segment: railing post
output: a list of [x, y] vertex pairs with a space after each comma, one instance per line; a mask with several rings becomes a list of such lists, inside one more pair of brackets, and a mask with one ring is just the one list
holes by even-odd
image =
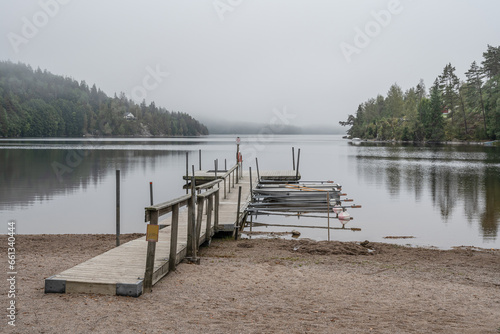
[[195, 242], [196, 250], [198, 250], [200, 244], [200, 240], [201, 228], [203, 216], [204, 198], [202, 197], [198, 197], [197, 200], [197, 212], [195, 236]]
[[233, 189], [235, 186], [235, 172], [237, 171], [237, 167], [236, 169], [232, 171], [233, 181]]
[[[155, 256], [156, 242], [148, 241], [147, 254], [146, 262], [146, 266], [144, 278], [143, 285], [144, 292], [151, 292], [153, 283], [154, 262]], [[149, 213], [151, 217], [150, 224], [154, 225], [158, 225], [159, 211], [153, 211]]]
[[169, 258], [169, 271], [175, 271], [176, 267], [177, 257], [177, 248], [178, 228], [179, 208], [179, 204], [175, 204], [172, 208], [171, 231], [170, 251]]
[[231, 191], [231, 173], [227, 174], [227, 176], [229, 185], [228, 192], [229, 194]]
[[120, 246], [120, 170], [116, 170], [116, 247]]
[[224, 199], [228, 198], [227, 197], [226, 190], [226, 178], [223, 179], [224, 187]]
[[194, 165], [193, 166], [193, 175], [191, 181], [191, 198], [189, 202], [188, 209], [188, 229], [187, 234], [188, 232], [187, 241], [187, 257], [195, 259], [197, 255], [196, 250], [195, 241], [196, 243], [195, 230], [196, 219], [195, 204], [196, 193], [195, 188]]
[[213, 194], [208, 197], [207, 215], [206, 230], [205, 237], [205, 241], [208, 243], [210, 243], [211, 235], [212, 237], [211, 228], [211, 220], [213, 207], [214, 199], [213, 201], [214, 194]]
[[218, 231], [219, 217], [219, 191], [217, 191], [215, 192], [215, 196], [214, 215], [214, 232], [216, 232]]

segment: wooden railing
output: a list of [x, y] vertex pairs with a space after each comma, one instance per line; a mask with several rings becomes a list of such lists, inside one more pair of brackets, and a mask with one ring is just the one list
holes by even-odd
[[231, 177], [232, 179], [232, 188], [234, 188], [236, 183], [239, 183], [239, 179], [241, 178], [242, 174], [240, 171], [241, 168], [239, 163], [237, 163], [223, 174], [221, 176], [218, 172], [216, 168], [215, 173], [215, 180], [207, 183], [203, 185], [197, 186], [196, 189], [205, 189], [208, 184], [210, 188], [215, 181], [217, 183], [221, 181], [223, 182], [224, 198], [225, 200], [227, 197], [227, 193], [231, 193]]
[[231, 190], [231, 175], [232, 173], [232, 178], [233, 188], [235, 187], [235, 183], [239, 183], [239, 164], [236, 164], [225, 173], [222, 178], [223, 178], [224, 188], [224, 199], [228, 198], [227, 197], [226, 186], [226, 180], [228, 180], [228, 191], [230, 194]]
[[[177, 257], [179, 209], [184, 206], [188, 206], [187, 225], [187, 234], [186, 257], [194, 261], [198, 261], [197, 254], [199, 247], [202, 242], [210, 242], [211, 238], [218, 227], [219, 219], [219, 187], [214, 187], [223, 180], [216, 180], [195, 188], [207, 190], [206, 191], [196, 195], [193, 185], [191, 193], [167, 202], [145, 208], [145, 222], [149, 221], [152, 225], [158, 225], [159, 218], [164, 215], [172, 212], [171, 225], [170, 251], [168, 265], [168, 270], [163, 271], [158, 274], [160, 277], [165, 275], [167, 272], [175, 270], [178, 259]], [[149, 241], [147, 251], [146, 266], [143, 284], [143, 292], [150, 292], [153, 284], [154, 276], [154, 262], [155, 258], [156, 242]], [[207, 216], [205, 238], [201, 241], [201, 230], [205, 201], [208, 201], [206, 212]], [[212, 226], [212, 211], [214, 211], [214, 223], [212, 228]], [[197, 215], [195, 212], [197, 207]]]

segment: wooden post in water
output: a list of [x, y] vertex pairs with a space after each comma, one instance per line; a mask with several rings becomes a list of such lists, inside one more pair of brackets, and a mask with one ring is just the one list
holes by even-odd
[[153, 196], [153, 184], [154, 183], [150, 182], [150, 205], [152, 206], [154, 205]]
[[330, 241], [330, 198], [328, 188], [327, 191], [327, 212], [328, 230], [328, 241]]
[[251, 167], [249, 167], [249, 171], [250, 183], [250, 188], [251, 202], [253, 199], [253, 193], [252, 178], [252, 174]]
[[239, 157], [239, 152], [240, 140], [241, 142], [240, 137], [237, 137], [236, 142], [237, 146], [236, 155], [236, 160], [238, 163], [239, 159], [238, 159]]
[[[156, 242], [148, 241], [147, 252], [146, 265], [145, 274], [144, 278], [143, 285], [144, 292], [152, 292], [153, 279], [154, 265], [155, 256]], [[158, 210], [150, 212], [151, 218], [150, 224], [154, 225], [158, 225], [159, 214]]]
[[120, 246], [120, 170], [116, 170], [116, 246]]
[[257, 157], [255, 158], [256, 162], [257, 177], [257, 181], [259, 184], [260, 180], [260, 176], [259, 171], [258, 161]]
[[227, 171], [227, 159], [224, 160], [225, 166], [225, 171]]
[[201, 149], [199, 149], [199, 168], [200, 172], [202, 168], [201, 165]]
[[238, 201], [236, 213], [235, 232], [235, 240], [238, 240], [239, 228], [239, 219], [240, 213], [241, 195], [241, 186], [239, 186], [238, 193]]
[[299, 170], [300, 154], [300, 147], [298, 150], [297, 160], [296, 175], [296, 180], [298, 180]]
[[218, 159], [214, 160], [214, 164], [215, 176], [215, 180], [217, 180], [217, 171], [218, 167], [217, 164], [217, 160]]
[[292, 159], [293, 169], [295, 172], [295, 160], [294, 147], [292, 147]]
[[178, 228], [179, 208], [179, 204], [175, 204], [172, 208], [171, 231], [170, 251], [169, 258], [169, 271], [175, 271], [176, 267], [177, 255], [177, 250]]

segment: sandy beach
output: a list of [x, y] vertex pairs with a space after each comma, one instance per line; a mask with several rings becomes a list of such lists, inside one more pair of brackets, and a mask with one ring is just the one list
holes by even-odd
[[[245, 240], [214, 239], [210, 247], [201, 248], [201, 265], [183, 263], [154, 286], [153, 291], [138, 298], [81, 294], [44, 294], [44, 279], [71, 267], [114, 247], [114, 235], [17, 235], [16, 242], [17, 264], [16, 327], [9, 326], [3, 316], [2, 333], [500, 333], [500, 250], [462, 248], [446, 251], [432, 249], [410, 248], [390, 244], [370, 243], [317, 242], [306, 240], [259, 239]], [[6, 312], [8, 286], [4, 284], [2, 303]], [[122, 241], [133, 240], [141, 235], [122, 235]], [[5, 255], [8, 247], [5, 241], [0, 248]]]

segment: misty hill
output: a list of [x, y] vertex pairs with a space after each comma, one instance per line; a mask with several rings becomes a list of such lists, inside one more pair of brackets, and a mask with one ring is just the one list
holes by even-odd
[[30, 66], [21, 63], [15, 64], [8, 61], [0, 61], [0, 137], [72, 137], [93, 136], [195, 136], [208, 134], [207, 128], [188, 114], [179, 112], [170, 112], [164, 108], [155, 106], [154, 102], [146, 106], [145, 101], [138, 105], [121, 93], [119, 97], [115, 96], [111, 98], [94, 85], [90, 87], [83, 81], [79, 83], [74, 79], [53, 74], [39, 68], [34, 71]]

